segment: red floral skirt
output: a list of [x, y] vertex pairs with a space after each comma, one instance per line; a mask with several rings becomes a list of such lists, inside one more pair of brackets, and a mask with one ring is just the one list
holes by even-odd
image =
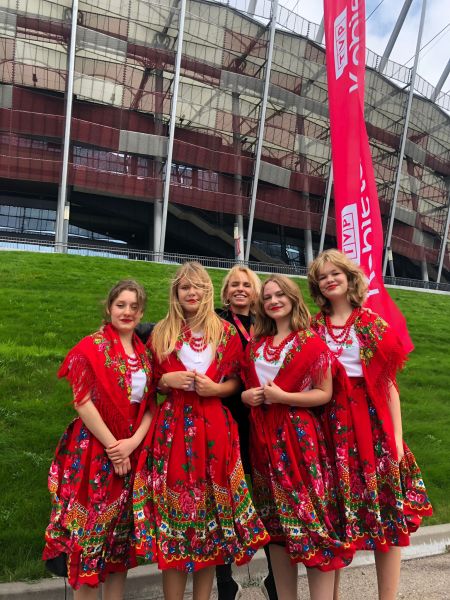
[[[124, 477], [117, 476], [103, 446], [92, 434], [78, 416], [69, 426], [60, 439], [48, 477], [48, 487], [51, 495], [52, 507], [50, 522], [45, 533], [44, 560], [54, 558], [63, 553], [67, 554], [68, 582], [75, 590], [84, 584], [94, 587], [103, 582], [109, 573], [124, 571], [137, 565], [133, 541], [133, 519], [132, 502], [133, 470]], [[132, 404], [132, 426], [137, 416], [139, 404]]]
[[308, 567], [315, 567], [325, 571], [340, 568], [349, 564], [355, 552], [345, 540], [345, 524], [340, 506], [339, 493], [332, 458], [329, 453], [320, 422], [313, 410], [277, 405], [270, 405], [252, 409], [250, 454], [253, 474], [253, 488], [255, 505], [270, 535], [271, 543], [283, 543], [292, 562], [301, 562]]
[[423, 516], [432, 514], [432, 509], [426, 491], [420, 470], [411, 451], [404, 442], [404, 456], [399, 465], [397, 458], [397, 452], [392, 421], [387, 403], [375, 406], [368, 394], [363, 378], [350, 378], [349, 408], [350, 415], [347, 439], [348, 443], [348, 472], [347, 481], [349, 492], [346, 496], [347, 502], [347, 538], [357, 549], [374, 550], [388, 550], [390, 546], [405, 546], [409, 544], [409, 535], [418, 528]]
[[157, 409], [138, 464], [133, 493], [138, 554], [144, 556], [147, 561], [156, 562], [160, 569], [175, 569], [187, 572], [194, 572], [204, 567], [233, 562], [240, 565], [249, 561], [257, 550], [268, 542], [268, 535], [254, 508], [247, 486], [240, 457], [237, 427], [227, 408], [217, 398], [200, 398], [194, 392], [169, 396]]

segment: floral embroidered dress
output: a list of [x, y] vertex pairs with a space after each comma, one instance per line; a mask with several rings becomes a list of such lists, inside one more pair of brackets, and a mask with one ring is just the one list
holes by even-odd
[[[275, 404], [265, 404], [251, 409], [250, 452], [253, 476], [253, 489], [255, 505], [270, 535], [271, 542], [284, 544], [292, 562], [301, 562], [308, 567], [317, 567], [321, 570], [331, 570], [349, 565], [355, 552], [344, 541], [345, 525], [340, 507], [340, 494], [333, 467], [334, 460], [330, 455], [319, 416], [322, 410]], [[330, 364], [329, 353], [324, 343], [311, 330], [300, 330], [279, 358], [277, 374], [269, 377], [286, 392], [306, 391], [324, 376]], [[267, 342], [266, 337], [258, 341], [253, 340], [247, 345], [243, 374], [244, 381], [247, 389], [265, 384], [264, 346]]]
[[[133, 544], [133, 519], [131, 495], [133, 480], [132, 471], [124, 477], [117, 476], [103, 446], [90, 432], [78, 416], [71, 423], [60, 440], [49, 472], [48, 485], [52, 501], [52, 512], [45, 536], [44, 560], [54, 558], [63, 553], [67, 555], [68, 578], [71, 586], [76, 590], [82, 585], [96, 586], [103, 581], [108, 573], [126, 570], [137, 565]], [[135, 352], [134, 362], [140, 366], [136, 370], [142, 379], [140, 401], [130, 402], [136, 394], [132, 373], [127, 366], [127, 358], [115, 329], [110, 324], [79, 342], [68, 354], [57, 375], [67, 378], [73, 388], [74, 402], [81, 403], [90, 397], [105, 423], [117, 439], [129, 438], [139, 425], [151, 398], [150, 384], [152, 380], [151, 366], [144, 346], [135, 335], [133, 341]], [[138, 453], [137, 448], [130, 458], [135, 466]]]
[[[387, 323], [378, 316], [360, 312], [342, 349], [334, 373], [333, 385], [336, 393], [347, 395], [349, 410], [347, 429], [347, 444], [340, 447], [337, 452], [342, 460], [337, 466], [341, 480], [350, 487], [347, 498], [347, 538], [356, 549], [375, 550], [388, 550], [390, 545], [404, 546], [409, 544], [409, 534], [417, 529], [423, 516], [432, 514], [432, 510], [425, 488], [420, 470], [408, 446], [404, 443], [404, 458], [398, 464], [393, 424], [389, 409], [389, 385], [396, 385], [396, 373], [403, 365], [406, 357], [399, 339]], [[332, 341], [327, 331], [324, 314], [320, 313], [312, 320], [312, 327], [331, 347]], [[343, 470], [342, 464], [349, 466]]]
[[[160, 569], [174, 568], [186, 572], [193, 572], [207, 566], [235, 562], [239, 565], [248, 562], [259, 547], [268, 542], [268, 536], [253, 506], [247, 486], [240, 457], [237, 427], [228, 410], [217, 397], [200, 397], [195, 392], [172, 389], [163, 403], [158, 407], [138, 464], [134, 489], [135, 518], [138, 541], [138, 553], [150, 561], [157, 562]], [[210, 359], [196, 366], [198, 370], [217, 382], [235, 373], [242, 354], [242, 347], [235, 328], [224, 321], [224, 332], [214, 358], [208, 346], [203, 351]], [[155, 379], [159, 379], [164, 373], [185, 370], [181, 357], [185, 352], [186, 341], [180, 336], [176, 350], [159, 364], [155, 357]]]

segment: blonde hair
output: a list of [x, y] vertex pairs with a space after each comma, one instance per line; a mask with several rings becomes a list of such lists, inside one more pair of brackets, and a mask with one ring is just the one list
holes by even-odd
[[110, 290], [107, 297], [103, 302], [104, 308], [104, 315], [103, 322], [108, 323], [111, 319], [109, 314], [111, 307], [114, 302], [122, 292], [127, 291], [135, 292], [136, 296], [136, 300], [140, 311], [144, 312], [146, 307], [147, 299], [147, 295], [143, 286], [136, 281], [131, 279], [127, 280], [121, 280], [114, 285]]
[[347, 278], [348, 284], [347, 298], [353, 308], [361, 307], [365, 300], [368, 288], [367, 278], [363, 270], [343, 253], [335, 249], [330, 249], [321, 253], [317, 257], [311, 264], [308, 271], [308, 281], [310, 293], [312, 298], [322, 312], [329, 313], [331, 309], [331, 305], [329, 301], [321, 292], [319, 286], [319, 281], [320, 273], [326, 263], [329, 262], [339, 269], [343, 271]]
[[232, 278], [237, 276], [241, 272], [246, 274], [251, 285], [253, 293], [253, 299], [250, 306], [250, 310], [253, 314], [255, 311], [255, 303], [261, 288], [261, 281], [254, 271], [245, 266], [236, 265], [230, 269], [223, 280], [220, 294], [222, 303], [224, 308], [226, 308], [230, 305], [227, 297], [229, 284]]
[[169, 307], [166, 317], [156, 324], [152, 334], [152, 345], [159, 360], [163, 359], [174, 351], [177, 340], [185, 324], [185, 317], [178, 298], [178, 289], [181, 281], [186, 278], [190, 284], [202, 290], [203, 294], [197, 313], [190, 324], [191, 329], [202, 329], [205, 341], [212, 346], [214, 352], [220, 341], [223, 331], [223, 323], [214, 310], [214, 291], [212, 282], [205, 268], [199, 262], [185, 262], [177, 271], [171, 285], [169, 296]]
[[286, 276], [277, 274], [269, 277], [263, 282], [256, 305], [256, 315], [254, 336], [258, 339], [265, 336], [274, 335], [278, 332], [275, 321], [267, 315], [264, 309], [264, 293], [265, 287], [269, 282], [273, 282], [278, 285], [282, 292], [285, 294], [292, 304], [292, 310], [290, 318], [290, 327], [292, 331], [296, 331], [309, 328], [310, 324], [310, 313], [303, 299], [300, 289], [291, 279]]

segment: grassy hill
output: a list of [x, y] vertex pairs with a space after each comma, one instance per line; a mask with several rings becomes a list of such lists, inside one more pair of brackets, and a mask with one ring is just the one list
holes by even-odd
[[[56, 371], [67, 351], [83, 336], [96, 329], [101, 322], [102, 300], [111, 286], [119, 279], [134, 277], [146, 287], [150, 299], [144, 320], [155, 321], [165, 315], [169, 281], [176, 267], [127, 260], [1, 251], [0, 256], [1, 304], [0, 319], [0, 504], [0, 581], [42, 577], [45, 573], [40, 558], [50, 505], [46, 484], [47, 472], [58, 438], [73, 416], [70, 391], [66, 383], [57, 380]], [[449, 429], [450, 415], [448, 352], [450, 296], [393, 290], [391, 295], [405, 314], [416, 349], [400, 379], [405, 436], [422, 467], [435, 512], [428, 524], [450, 521], [449, 497], [450, 493]], [[211, 270], [218, 300], [223, 271]], [[307, 297], [305, 281], [300, 281], [300, 285]]]

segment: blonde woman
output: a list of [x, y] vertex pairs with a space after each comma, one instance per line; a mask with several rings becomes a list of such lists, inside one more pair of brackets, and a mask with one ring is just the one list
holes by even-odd
[[210, 596], [215, 565], [234, 562], [243, 564], [249, 561], [257, 549], [267, 543], [267, 534], [253, 507], [247, 487], [240, 457], [237, 428], [227, 408], [222, 405], [221, 399], [236, 393], [240, 385], [237, 375], [242, 353], [242, 346], [235, 328], [218, 317], [214, 311], [212, 282], [206, 271], [199, 263], [185, 263], [177, 272], [171, 286], [168, 315], [154, 327], [150, 344], [159, 391], [167, 397], [158, 408], [148, 442], [148, 461], [143, 457], [135, 485], [136, 517], [140, 552], [156, 562], [163, 571], [163, 587], [166, 600], [183, 597], [188, 572], [194, 573], [193, 594], [194, 600], [207, 600]]
[[[261, 286], [261, 282], [257, 274], [246, 266], [236, 265], [230, 269], [223, 279], [221, 294], [222, 308], [215, 310], [219, 316], [236, 327], [244, 349], [253, 335], [255, 315], [255, 306]], [[249, 454], [250, 409], [241, 401], [241, 390], [222, 401], [228, 407], [238, 426], [241, 456], [245, 474], [251, 474]], [[241, 586], [232, 579], [231, 565], [218, 565], [216, 569], [218, 600], [235, 600], [241, 596]], [[264, 547], [268, 564], [268, 573], [261, 583], [261, 589], [267, 600], [278, 600], [267, 546]]]
[[[261, 286], [261, 282], [258, 276], [248, 267], [236, 265], [225, 276], [222, 284], [221, 293], [222, 308], [215, 311], [223, 319], [234, 325], [238, 333], [244, 350], [251, 338], [254, 330], [255, 310], [255, 305]], [[249, 409], [240, 401], [241, 388], [237, 393], [225, 399], [224, 404], [229, 408], [232, 415], [238, 425], [242, 459], [245, 473], [250, 473], [250, 464], [248, 456], [249, 434]]]
[[347, 393], [350, 416], [347, 430], [349, 468], [346, 477], [349, 489], [347, 511], [347, 538], [356, 549], [371, 550], [375, 552], [379, 596], [380, 600], [394, 600], [397, 596], [400, 571], [400, 546], [408, 546], [410, 533], [416, 530], [423, 516], [431, 514], [431, 506], [427, 496], [420, 471], [411, 452], [403, 441], [401, 412], [396, 376], [406, 357], [397, 335], [378, 315], [361, 310], [367, 294], [367, 279], [362, 269], [339, 251], [332, 249], [321, 253], [310, 266], [308, 276], [311, 295], [321, 310], [311, 322], [314, 329], [326, 343], [341, 367], [336, 370], [335, 383]]
[[276, 275], [264, 281], [257, 303], [254, 337], [247, 346], [243, 373], [246, 386], [241, 398], [251, 409], [250, 455], [252, 466], [255, 505], [270, 535], [270, 553], [278, 597], [284, 600], [297, 600], [297, 563], [302, 562], [307, 568], [311, 600], [329, 600], [333, 598], [334, 570], [349, 564], [353, 555], [351, 548], [341, 541], [344, 530], [338, 503], [340, 494], [333, 467], [333, 458], [329, 453], [318, 410], [332, 399], [330, 359], [327, 347], [309, 327], [310, 316], [297, 285], [286, 276]]

